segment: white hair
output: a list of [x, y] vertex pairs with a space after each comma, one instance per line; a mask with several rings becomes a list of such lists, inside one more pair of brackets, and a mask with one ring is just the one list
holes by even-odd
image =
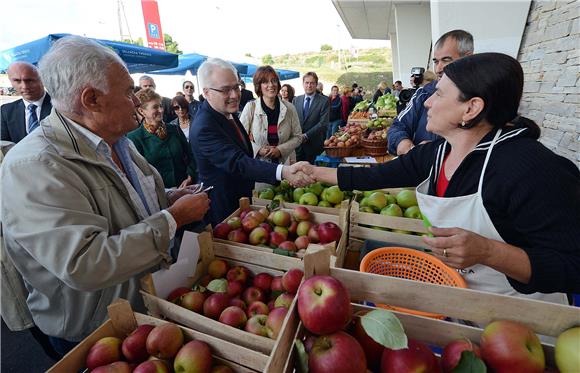
[[55, 42], [49, 51], [43, 56], [38, 65], [41, 79], [50, 95], [53, 106], [59, 110], [67, 112], [77, 112], [80, 107], [80, 98], [82, 90], [89, 86], [97, 89], [105, 93], [109, 91], [107, 76], [109, 66], [116, 63], [127, 68], [120, 57], [112, 50], [90, 39], [78, 36], [67, 36]]
[[227, 69], [231, 70], [236, 77], [238, 73], [236, 69], [231, 63], [221, 59], [217, 58], [209, 58], [201, 65], [197, 72], [198, 76], [200, 89], [209, 88], [211, 84], [210, 78], [216, 68]]

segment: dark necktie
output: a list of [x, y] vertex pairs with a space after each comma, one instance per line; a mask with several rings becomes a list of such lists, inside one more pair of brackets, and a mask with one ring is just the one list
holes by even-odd
[[309, 111], [310, 107], [310, 103], [311, 97], [307, 97], [306, 96], [305, 101], [306, 99], [303, 111], [303, 116], [305, 119]]
[[235, 120], [231, 119], [228, 119], [228, 121], [232, 127], [233, 127], [237, 134], [242, 146], [243, 146], [245, 150], [247, 147], [244, 137], [236, 123]]
[[28, 114], [28, 133], [30, 133], [35, 129], [37, 128], [39, 124], [38, 119], [36, 112], [37, 106], [34, 104], [30, 104], [27, 109], [28, 111], [27, 116]]

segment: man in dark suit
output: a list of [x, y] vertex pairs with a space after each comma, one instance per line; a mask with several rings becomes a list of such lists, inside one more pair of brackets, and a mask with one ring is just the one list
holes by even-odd
[[250, 197], [256, 181], [274, 184], [283, 179], [287, 179], [293, 185], [306, 185], [314, 182], [310, 177], [297, 170], [303, 165], [299, 163], [289, 166], [266, 162], [254, 158], [250, 140], [236, 114], [239, 108], [241, 92], [235, 69], [230, 63], [217, 58], [210, 58], [202, 64], [198, 71], [198, 77], [203, 94], [206, 99], [202, 104], [190, 129], [189, 139], [198, 168], [199, 180], [207, 186], [213, 186], [209, 196], [211, 200], [210, 210], [206, 216], [208, 222], [215, 226], [239, 207], [239, 198]]
[[30, 63], [24, 62], [14, 62], [8, 68], [7, 73], [12, 86], [22, 98], [13, 102], [3, 105], [0, 109], [1, 124], [0, 129], [1, 140], [17, 143], [39, 126], [40, 121], [50, 114], [52, 108], [50, 96], [46, 93], [36, 67]]
[[[172, 121], [177, 118], [177, 116], [171, 105], [171, 99], [166, 97], [162, 97], [163, 115], [163, 119], [166, 124], [170, 123]], [[152, 77], [144, 75], [139, 78], [139, 86], [143, 89], [149, 88], [155, 91], [156, 85]]]
[[294, 98], [293, 103], [297, 111], [303, 133], [302, 138], [302, 144], [297, 150], [297, 161], [307, 161], [313, 164], [315, 159], [323, 150], [323, 144], [329, 122], [329, 102], [328, 97], [322, 95], [317, 92], [318, 77], [316, 73], [312, 72], [308, 72], [303, 77], [303, 85], [305, 94]]
[[241, 94], [240, 103], [239, 107], [239, 111], [242, 112], [246, 104], [251, 101], [255, 99], [253, 93], [245, 88], [245, 82], [241, 79], [240, 78]]

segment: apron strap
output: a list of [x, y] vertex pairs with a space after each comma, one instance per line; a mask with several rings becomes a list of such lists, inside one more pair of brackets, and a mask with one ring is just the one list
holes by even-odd
[[493, 148], [503, 129], [499, 129], [493, 139], [487, 152], [486, 156], [481, 173], [478, 188], [478, 192], [480, 195], [482, 191], [482, 187], [484, 176], [485, 171]]

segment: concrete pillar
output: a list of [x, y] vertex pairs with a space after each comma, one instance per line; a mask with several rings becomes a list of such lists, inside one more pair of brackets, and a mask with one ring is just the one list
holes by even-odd
[[401, 76], [399, 68], [398, 43], [397, 45], [397, 35], [396, 33], [392, 33], [388, 35], [391, 42], [392, 59], [393, 75], [393, 83], [398, 80], [402, 80], [399, 77]]
[[393, 53], [393, 79], [402, 81], [405, 87], [409, 87], [409, 82], [410, 72], [412, 67], [425, 67], [429, 59], [429, 55], [431, 40], [431, 17], [429, 4], [416, 4], [394, 3], [395, 15], [396, 39], [391, 39]]
[[[433, 36], [433, 44], [443, 33], [455, 29], [462, 29], [470, 32], [474, 37], [474, 44], [475, 52], [501, 52], [517, 58], [518, 53], [531, 1], [527, 0], [481, 1], [463, 1], [431, 0], [430, 4], [431, 12], [431, 32]], [[489, 20], [489, 22], [482, 21]]]

